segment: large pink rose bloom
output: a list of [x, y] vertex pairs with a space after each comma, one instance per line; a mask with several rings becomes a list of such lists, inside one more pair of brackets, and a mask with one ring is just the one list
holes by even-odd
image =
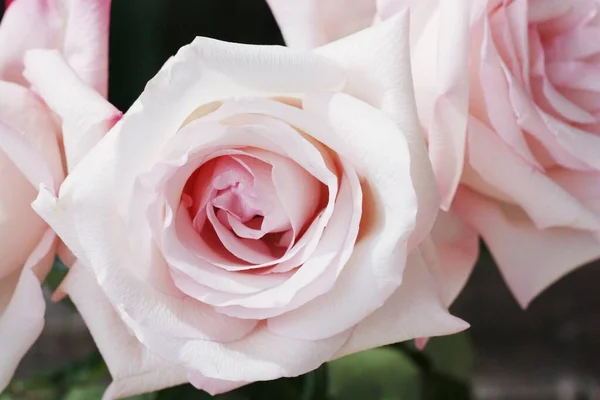
[[[473, 0], [456, 2], [440, 0], [366, 0], [347, 4], [342, 14], [350, 17], [335, 19], [332, 7], [317, 6], [317, 1], [297, 2], [270, 0], [271, 6], [281, 25], [284, 36], [291, 45], [309, 47], [316, 45], [314, 32], [332, 31], [318, 21], [337, 21], [337, 32], [383, 20], [409, 6], [411, 14], [411, 52], [417, 105], [422, 125], [426, 128], [430, 156], [442, 198], [442, 206], [475, 229], [485, 240], [515, 297], [524, 306], [551, 283], [573, 269], [600, 256], [598, 201], [600, 197], [600, 90], [597, 77], [600, 66], [600, 47], [598, 43], [600, 2], [596, 0], [559, 0], [499, 1]], [[341, 0], [329, 0], [321, 4], [342, 4]], [[469, 267], [466, 262], [456, 268]]]
[[[63, 94], [59, 105], [64, 109], [75, 106], [69, 103], [70, 89], [74, 83], [81, 85], [77, 107], [84, 107], [102, 96], [82, 83], [90, 85], [103, 95], [106, 91], [107, 51], [109, 1], [69, 1], [17, 0], [12, 2], [0, 24], [0, 287], [0, 352], [2, 359], [0, 366], [0, 392], [8, 384], [21, 358], [42, 331], [45, 305], [40, 284], [45, 278], [53, 262], [57, 237], [31, 207], [31, 202], [36, 198], [39, 185], [55, 190], [64, 178], [63, 156], [72, 166], [97, 137], [106, 116], [94, 115], [97, 130], [90, 135], [62, 136], [60, 122], [30, 86], [24, 75], [24, 56], [33, 49], [60, 49], [68, 80], [62, 88]], [[41, 84], [53, 84], [51, 76]]]
[[[250, 382], [303, 374], [334, 358], [380, 345], [420, 337], [450, 334], [468, 326], [450, 315], [436, 289], [438, 265], [428, 237], [439, 207], [439, 197], [415, 110], [408, 51], [408, 17], [404, 13], [375, 28], [314, 51], [296, 51], [284, 47], [241, 45], [200, 38], [180, 50], [149, 83], [137, 102], [66, 179], [57, 198], [51, 191], [42, 191], [34, 206], [79, 258], [64, 286], [86, 320], [115, 380], [104, 397], [114, 398], [155, 390], [187, 381], [212, 393], [224, 392]], [[41, 53], [27, 65], [39, 70], [47, 56]]]

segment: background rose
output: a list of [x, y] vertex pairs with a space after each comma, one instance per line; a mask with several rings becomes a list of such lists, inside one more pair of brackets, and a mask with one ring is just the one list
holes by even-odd
[[[214, 394], [254, 381], [302, 374], [333, 358], [375, 346], [418, 337], [453, 333], [467, 325], [449, 315], [435, 289], [436, 257], [427, 241], [440, 204], [414, 109], [408, 53], [407, 16], [403, 14], [386, 23], [313, 52], [295, 51], [280, 47], [246, 46], [199, 38], [168, 61], [124, 118], [71, 173], [61, 188], [59, 198], [44, 190], [34, 206], [79, 258], [64, 285], [87, 322], [115, 380], [104, 397], [113, 398], [157, 389], [187, 381]], [[27, 62], [32, 77], [51, 61], [47, 52], [37, 52]], [[65, 129], [74, 116], [64, 115]]]
[[[598, 1], [498, 1], [475, 0], [456, 3], [442, 0], [420, 1], [382, 1], [377, 2], [376, 20], [388, 18], [407, 5], [412, 10], [411, 51], [417, 104], [421, 121], [427, 129], [430, 156], [442, 198], [442, 207], [456, 213], [478, 231], [485, 240], [515, 297], [524, 307], [548, 285], [574, 268], [599, 256], [597, 207], [598, 157], [598, 92], [593, 77], [598, 64], [598, 50], [595, 39], [598, 31]], [[304, 20], [292, 29], [283, 15], [292, 8], [276, 0], [271, 0], [271, 5], [282, 26], [285, 38], [296, 37], [299, 25], [308, 30], [316, 29]], [[340, 20], [350, 27], [357, 22]], [[367, 8], [363, 5], [356, 5], [355, 10]], [[363, 14], [360, 21], [369, 19]]]
[[[30, 203], [36, 198], [38, 185], [43, 184], [51, 190], [57, 188], [64, 178], [61, 150], [63, 142], [69, 147], [66, 156], [72, 164], [81, 156], [84, 148], [90, 145], [94, 135], [63, 137], [53, 114], [31, 88], [23, 74], [25, 54], [32, 49], [43, 48], [60, 49], [70, 66], [64, 63], [69, 78], [58, 101], [63, 109], [70, 107], [68, 98], [69, 90], [74, 82], [82, 86], [78, 91], [78, 107], [84, 107], [101, 96], [80, 83], [85, 82], [103, 94], [107, 91], [107, 48], [109, 1], [61, 1], [15, 0], [8, 9], [0, 25], [0, 171], [0, 256], [2, 260], [0, 267], [0, 352], [2, 359], [0, 370], [0, 391], [8, 384], [20, 359], [42, 330], [45, 306], [40, 284], [45, 278], [54, 260], [55, 234], [32, 209]], [[51, 81], [39, 84], [53, 85]]]

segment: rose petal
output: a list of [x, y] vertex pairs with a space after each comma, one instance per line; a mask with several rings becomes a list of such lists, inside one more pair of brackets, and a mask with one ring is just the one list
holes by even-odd
[[54, 50], [36, 50], [28, 52], [25, 61], [26, 69], [24, 74], [49, 106], [54, 111], [61, 117], [63, 125], [63, 139], [68, 168], [72, 169], [122, 116], [121, 112], [114, 107], [77, 77], [74, 70], [70, 68], [58, 51]]
[[484, 239], [515, 298], [524, 308], [542, 291], [554, 282], [577, 267], [600, 257], [600, 245], [591, 233], [562, 228], [554, 228], [541, 230], [533, 225], [529, 220], [521, 215], [512, 215], [505, 212], [496, 203], [465, 188], [461, 188], [457, 194], [455, 205], [455, 211], [478, 231]]
[[[32, 49], [60, 49], [81, 79], [106, 97], [108, 65], [108, 25], [111, 0], [71, 1], [19, 0], [7, 10], [0, 27], [0, 79], [28, 86], [22, 75], [25, 52]], [[35, 25], [35, 29], [28, 28]]]
[[376, 347], [420, 337], [431, 337], [452, 334], [466, 329], [470, 326], [465, 322], [449, 314], [441, 299], [438, 297], [435, 283], [428, 270], [427, 264], [417, 248], [409, 257], [402, 284], [384, 304], [355, 327], [351, 336], [341, 350], [336, 354], [335, 358]]
[[[93, 149], [90, 157], [86, 157], [81, 162], [92, 163], [86, 166], [86, 172], [91, 172], [94, 166], [102, 168], [98, 174], [93, 174], [94, 179], [87, 178], [76, 185], [67, 179], [61, 189], [61, 198], [57, 199], [46, 190], [42, 189], [34, 204], [34, 208], [53, 228], [80, 261], [88, 265], [95, 275], [101, 277], [99, 282], [112, 304], [119, 304], [115, 308], [118, 313], [135, 317], [139, 326], [149, 326], [172, 337], [189, 337], [229, 341], [244, 336], [254, 328], [256, 322], [231, 319], [217, 314], [210, 308], [190, 299], [182, 299], [161, 293], [140, 280], [126, 267], [132, 263], [132, 256], [123, 245], [127, 243], [124, 235], [126, 231], [114, 213], [114, 203], [111, 203], [111, 194], [100, 189], [102, 179], [110, 179], [110, 175], [104, 175], [107, 171], [96, 157], [110, 156], [111, 152], [100, 152], [95, 154]], [[95, 225], [98, 230], [88, 231], [90, 235], [80, 236], [78, 222], [86, 223], [86, 230]], [[129, 293], [135, 293], [136, 302], [129, 301]], [[82, 199], [89, 194], [91, 201]], [[109, 252], [102, 250], [107, 248], [114, 249]], [[70, 178], [78, 176], [70, 174]]]
[[294, 48], [309, 49], [325, 44], [361, 30], [370, 26], [375, 18], [375, 0], [308, 0], [304, 1], [268, 0], [269, 5], [280, 28], [287, 45]]
[[69, 65], [83, 82], [95, 89], [102, 97], [106, 98], [108, 89], [108, 47], [111, 0], [90, 0], [88, 1], [77, 1], [65, 2], [68, 14], [64, 28], [63, 46], [62, 51]]
[[197, 372], [205, 377], [229, 381], [242, 381], [251, 382], [261, 380], [269, 380], [300, 375], [316, 369], [331, 358], [342, 346], [348, 338], [350, 330], [322, 340], [300, 340], [274, 334], [263, 325], [258, 325], [254, 331], [238, 341], [224, 342], [167, 337], [154, 330], [146, 330], [133, 319], [126, 315], [120, 315], [142, 343], [164, 358]]
[[193, 386], [210, 394], [213, 396], [223, 393], [231, 391], [246, 385], [250, 382], [238, 382], [226, 381], [217, 379], [209, 378], [197, 373], [190, 373], [188, 376], [189, 381]]
[[166, 361], [149, 351], [131, 334], [109, 302], [91, 273], [81, 263], [77, 263], [70, 268], [68, 274], [63, 283], [63, 288], [68, 294], [86, 323], [103, 358], [107, 365], [113, 380], [105, 393], [103, 398], [107, 400], [127, 397], [159, 390], [187, 382], [187, 372], [182, 368]]
[[[28, 145], [37, 155], [29, 155], [27, 160], [23, 160], [30, 169], [30, 164], [38, 165], [40, 155], [43, 159], [45, 168], [49, 170], [57, 186], [64, 178], [63, 166], [58, 141], [60, 130], [54, 121], [52, 113], [39, 97], [34, 92], [20, 85], [0, 80], [0, 120], [4, 122], [19, 134]], [[45, 184], [50, 185], [52, 180], [48, 179]], [[41, 183], [37, 181], [33, 183], [36, 187]], [[16, 156], [9, 155], [14, 159]]]
[[[24, 56], [27, 51], [36, 48], [61, 48], [59, 35], [61, 30], [55, 28], [60, 26], [63, 18], [56, 2], [50, 2], [42, 0], [20, 0], [7, 9], [0, 25], [0, 79], [28, 86], [22, 75], [24, 66], [23, 61]], [[30, 29], [33, 25], [37, 29]]]
[[[269, 320], [269, 329], [278, 334], [306, 339], [317, 339], [330, 336], [349, 328], [370, 314], [392, 294], [401, 282], [404, 264], [407, 254], [407, 241], [415, 227], [415, 220], [419, 206], [409, 171], [410, 162], [413, 157], [402, 133], [394, 123], [377, 110], [358, 100], [342, 93], [324, 93], [307, 96], [303, 103], [306, 111], [323, 117], [328, 121], [332, 129], [326, 131], [313, 127], [303, 127], [308, 121], [290, 111], [281, 118], [305, 131], [335, 151], [356, 169], [357, 174], [363, 179], [363, 208], [368, 214], [363, 215], [361, 239], [357, 243], [351, 258], [331, 290], [300, 308]], [[348, 114], [356, 117], [347, 119]]]
[[[415, 246], [426, 236], [433, 225], [440, 201], [427, 151], [417, 115], [411, 74], [409, 40], [409, 23], [408, 12], [402, 12], [397, 16], [377, 25], [373, 28], [356, 34], [316, 50], [318, 52], [342, 65], [348, 72], [348, 82], [343, 91], [368, 103], [389, 116], [397, 126], [408, 144], [410, 153], [410, 172], [419, 203], [416, 228], [410, 239], [409, 248]], [[347, 157], [353, 165], [378, 161], [364, 160]], [[341, 151], [327, 141], [322, 141], [337, 151]], [[386, 145], [393, 150], [394, 146], [390, 142]], [[344, 121], [351, 121], [345, 114]], [[317, 114], [324, 114], [321, 109]]]
[[[489, 128], [475, 118], [471, 118], [469, 124], [469, 163], [485, 182], [498, 190], [525, 209], [527, 213], [539, 229], [554, 227], [569, 227], [577, 229], [592, 230], [600, 230], [600, 221], [580, 203], [542, 173], [534, 170], [522, 160], [515, 155]], [[474, 185], [474, 189], [478, 189], [478, 185]], [[507, 175], [513, 179], [507, 180]]]
[[440, 212], [431, 234], [431, 239], [426, 241], [423, 246], [423, 254], [432, 253], [428, 258], [428, 264], [438, 286], [440, 294], [444, 304], [449, 307], [464, 287], [477, 261], [479, 253], [479, 238], [477, 232], [462, 220], [452, 211], [447, 212]]
[[23, 268], [17, 279], [16, 288], [12, 289], [12, 282], [8, 282], [6, 277], [0, 280], [0, 291], [3, 295], [13, 293], [7, 304], [0, 308], [0, 346], [2, 354], [2, 368], [0, 368], [0, 392], [4, 389], [10, 381], [15, 370], [21, 359], [41, 333], [44, 322], [45, 304], [40, 283], [38, 279], [30, 268]]
[[[345, 76], [343, 70], [332, 62], [317, 55], [276, 46], [254, 46], [223, 42], [205, 38], [197, 38], [193, 43], [182, 48], [175, 57], [171, 58], [149, 83], [139, 99], [132, 107], [122, 121], [117, 140], [115, 158], [118, 162], [119, 180], [112, 185], [127, 199], [135, 179], [140, 172], [149, 170], [167, 141], [178, 131], [184, 121], [201, 105], [231, 97], [292, 95], [306, 91], [335, 89], [343, 84]], [[138, 132], [145, 132], [144, 141], [139, 141]], [[130, 148], [137, 148], [135, 153], [129, 152]]]

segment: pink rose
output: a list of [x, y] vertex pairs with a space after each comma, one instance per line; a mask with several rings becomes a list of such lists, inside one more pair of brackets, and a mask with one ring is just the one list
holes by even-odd
[[[436, 291], [436, 259], [428, 237], [440, 205], [415, 110], [408, 53], [407, 14], [402, 14], [375, 28], [311, 52], [276, 46], [251, 46], [198, 38], [168, 61], [134, 105], [67, 178], [57, 199], [51, 191], [42, 191], [34, 206], [79, 258], [64, 285], [89, 326], [115, 380], [104, 396], [109, 399], [150, 391], [185, 382], [212, 393], [225, 392], [250, 382], [303, 374], [332, 359], [369, 348], [418, 337], [450, 334], [468, 326], [450, 315]], [[46, 65], [41, 56], [30, 67]]]
[[[426, 128], [430, 156], [442, 198], [442, 206], [458, 216], [479, 232], [493, 254], [500, 269], [517, 300], [525, 306], [542, 290], [569, 271], [600, 256], [600, 215], [598, 209], [600, 174], [600, 91], [594, 75], [599, 67], [600, 47], [596, 44], [600, 26], [598, 0], [531, 0], [527, 1], [475, 0], [456, 2], [440, 0], [380, 0], [374, 14], [362, 15], [354, 21], [340, 19], [338, 23], [353, 27], [358, 21], [386, 19], [408, 6], [411, 12], [411, 52], [417, 105], [422, 125]], [[291, 2], [269, 0], [275, 14], [281, 24], [284, 35], [291, 43], [301, 36], [312, 37], [298, 27], [311, 31], [317, 28], [305, 20], [295, 20], [295, 26], [285, 23], [290, 14], [309, 15], [292, 9]], [[365, 8], [364, 2], [356, 2], [355, 10], [344, 10], [345, 15], [354, 15]]]
[[[61, 108], [81, 107], [102, 97], [82, 83], [91, 85], [102, 93], [106, 92], [108, 20], [109, 1], [77, 1], [15, 0], [7, 10], [0, 26], [0, 168], [2, 172], [0, 182], [0, 306], [0, 351], [2, 362], [0, 369], [0, 392], [8, 384], [21, 358], [39, 335], [43, 327], [45, 306], [40, 285], [51, 268], [56, 248], [56, 235], [31, 208], [31, 202], [36, 198], [38, 185], [42, 184], [50, 190], [56, 190], [64, 178], [62, 157], [65, 155], [71, 167], [83, 154], [83, 150], [90, 146], [96, 131], [89, 135], [63, 135], [54, 115], [37, 94], [33, 92], [23, 74], [25, 54], [35, 48], [60, 49], [70, 66], [63, 61], [64, 71], [70, 77], [61, 88], [62, 96], [56, 100]], [[78, 104], [74, 105], [68, 97], [69, 89], [78, 86]], [[44, 65], [51, 75], [52, 65]], [[48, 85], [54, 85], [50, 76]], [[44, 89], [41, 83], [36, 89]]]

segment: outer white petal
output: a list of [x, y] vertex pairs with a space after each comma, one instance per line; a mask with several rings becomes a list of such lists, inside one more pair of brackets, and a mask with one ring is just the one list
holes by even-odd
[[105, 400], [116, 399], [159, 390], [187, 382], [187, 373], [184, 369], [166, 361], [151, 352], [143, 346], [127, 328], [105, 296], [92, 274], [81, 263], [76, 263], [70, 270], [68, 275], [63, 284], [63, 288], [73, 301], [88, 327], [107, 365], [113, 380], [104, 395]]
[[437, 288], [433, 278], [429, 272], [427, 263], [421, 254], [421, 250], [417, 249], [410, 255], [402, 284], [386, 302], [385, 304], [358, 325], [354, 330], [351, 337], [341, 350], [336, 354], [336, 358], [371, 348], [421, 337], [428, 337], [445, 335], [459, 332], [470, 327], [467, 323], [449, 314], [437, 292]]
[[[412, 178], [412, 184], [417, 193], [419, 204], [416, 228], [409, 242], [409, 248], [416, 246], [429, 232], [435, 220], [440, 201], [422, 130], [419, 124], [414, 94], [410, 61], [409, 28], [409, 12], [405, 10], [393, 17], [369, 29], [315, 50], [342, 65], [348, 72], [348, 81], [343, 91], [381, 110], [395, 122], [404, 140], [408, 142], [410, 154], [410, 171]], [[346, 119], [352, 121], [347, 114]]]
[[277, 21], [287, 45], [294, 48], [310, 49], [341, 38], [359, 31], [370, 26], [373, 22], [376, 14], [375, 0], [267, 0]]

